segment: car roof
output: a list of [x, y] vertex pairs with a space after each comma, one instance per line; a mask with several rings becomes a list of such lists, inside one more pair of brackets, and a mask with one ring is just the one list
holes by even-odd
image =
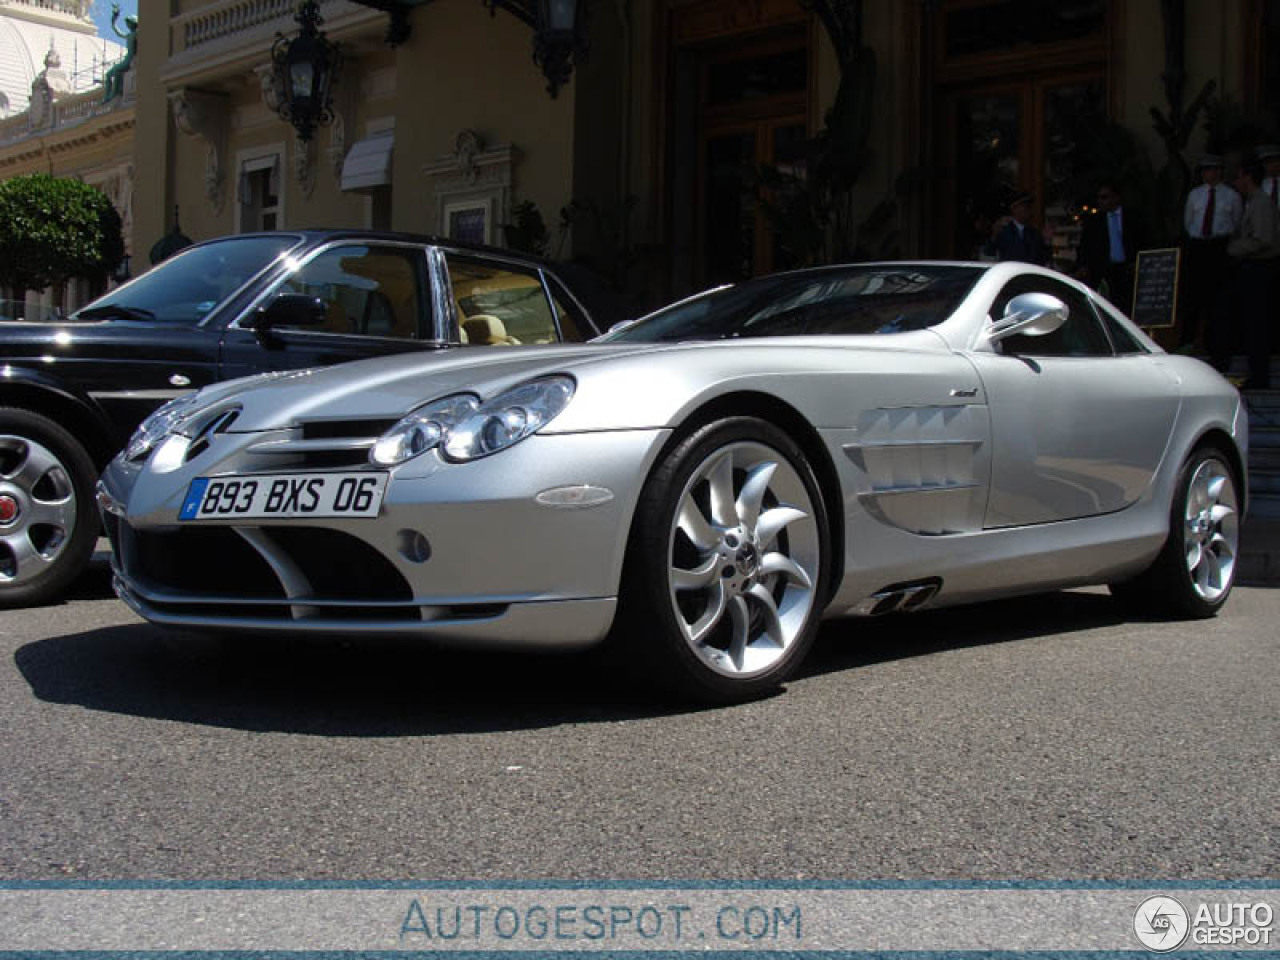
[[195, 245], [253, 236], [297, 236], [309, 245], [335, 240], [367, 240], [421, 244], [446, 247], [476, 254], [525, 261], [554, 272], [564, 265], [541, 256], [512, 249], [468, 242], [430, 234], [419, 234], [410, 232], [356, 228], [313, 228], [287, 229], [272, 231], [258, 231], [212, 237]]

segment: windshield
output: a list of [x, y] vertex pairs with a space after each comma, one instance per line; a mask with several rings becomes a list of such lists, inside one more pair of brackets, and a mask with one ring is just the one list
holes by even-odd
[[297, 245], [301, 238], [290, 234], [229, 238], [189, 248], [125, 285], [110, 292], [76, 313], [72, 319], [90, 320], [105, 317], [162, 323], [197, 324], [220, 303], [236, 292], [283, 253]]
[[894, 333], [927, 328], [947, 318], [965, 297], [982, 272], [981, 268], [955, 265], [881, 264], [806, 271], [762, 278], [712, 290], [680, 302], [611, 331], [596, 342], [644, 342], [710, 340], [748, 337]]

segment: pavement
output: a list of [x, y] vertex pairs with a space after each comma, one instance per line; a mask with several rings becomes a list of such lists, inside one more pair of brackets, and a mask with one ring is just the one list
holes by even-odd
[[649, 879], [1154, 879], [1238, 880], [1277, 875], [1277, 686], [1280, 682], [1280, 591], [1239, 588], [1219, 617], [1206, 621], [1134, 620], [1103, 591], [1075, 591], [869, 621], [830, 621], [800, 675], [781, 695], [721, 710], [667, 703], [589, 657], [471, 654], [378, 640], [227, 645], [145, 624], [111, 596], [105, 573], [97, 564], [65, 603], [0, 613], [0, 879], [346, 880]]

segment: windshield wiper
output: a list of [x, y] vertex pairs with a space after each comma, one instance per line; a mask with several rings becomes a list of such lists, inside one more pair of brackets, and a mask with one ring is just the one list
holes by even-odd
[[108, 304], [100, 306], [83, 309], [76, 313], [75, 317], [88, 319], [112, 316], [148, 321], [155, 321], [155, 313], [147, 309], [118, 304]]

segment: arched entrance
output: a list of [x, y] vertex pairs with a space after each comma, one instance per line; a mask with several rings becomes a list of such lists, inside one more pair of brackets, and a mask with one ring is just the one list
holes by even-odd
[[[1069, 4], [1034, 4], [1009, 0], [945, 0], [924, 27], [931, 32], [933, 86], [936, 104], [938, 173], [932, 251], [937, 256], [976, 258], [1011, 196], [1023, 190], [1034, 195], [1034, 222], [1050, 228], [1055, 265], [1070, 269], [1077, 238], [1076, 203], [1080, 198], [1079, 179], [1089, 176], [1086, 143], [1090, 131], [1098, 131], [1109, 114], [1112, 32], [1119, 4], [1098, 0], [1082, 0]], [[1098, 169], [1092, 175], [1105, 176], [1109, 171]]]

